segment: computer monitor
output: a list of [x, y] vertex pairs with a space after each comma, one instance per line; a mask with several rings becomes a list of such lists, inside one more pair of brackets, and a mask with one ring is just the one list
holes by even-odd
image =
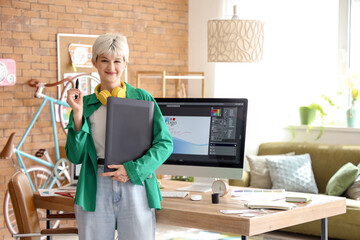
[[[161, 110], [168, 128], [172, 137], [174, 147], [173, 152], [163, 165], [158, 168], [156, 172], [158, 174], [214, 178], [241, 179], [243, 174], [246, 126], [248, 102], [247, 99], [223, 98], [157, 98], [156, 100]], [[200, 186], [204, 184], [193, 184], [188, 191], [207, 191], [211, 189], [211, 182], [208, 186]], [[207, 190], [200, 190], [204, 187]]]

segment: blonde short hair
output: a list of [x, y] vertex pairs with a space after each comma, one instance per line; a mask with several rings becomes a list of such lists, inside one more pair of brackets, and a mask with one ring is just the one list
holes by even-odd
[[127, 41], [127, 38], [121, 34], [108, 33], [106, 34], [100, 35], [95, 41], [92, 48], [92, 61], [95, 63], [99, 55], [103, 54], [115, 56], [121, 56], [123, 57], [125, 62], [128, 63], [129, 61], [129, 49]]

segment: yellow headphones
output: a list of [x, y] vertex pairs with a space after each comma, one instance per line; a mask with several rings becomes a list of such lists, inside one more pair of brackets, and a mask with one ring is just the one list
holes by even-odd
[[112, 91], [112, 93], [111, 93], [107, 90], [102, 90], [100, 93], [101, 84], [98, 84], [95, 88], [95, 94], [97, 98], [103, 105], [107, 105], [107, 98], [110, 97], [116, 97], [125, 98], [126, 96], [126, 86], [124, 82], [122, 80], [121, 82], [121, 87], [115, 87]]

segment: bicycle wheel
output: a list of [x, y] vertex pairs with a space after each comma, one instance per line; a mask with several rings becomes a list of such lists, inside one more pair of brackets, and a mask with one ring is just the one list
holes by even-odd
[[[45, 183], [52, 181], [46, 181], [49, 179], [53, 179], [52, 171], [46, 168], [39, 166], [31, 167], [27, 169], [29, 175], [36, 189], [42, 188], [43, 184], [45, 188], [49, 185]], [[7, 227], [11, 234], [17, 233], [18, 231], [16, 220], [9, 193], [8, 194], [8, 189], [5, 193], [3, 207], [4, 219]], [[39, 218], [46, 218], [46, 210], [42, 209], [38, 209]], [[57, 228], [61, 222], [58, 220], [54, 222], [52, 228]], [[46, 222], [42, 221], [41, 224], [41, 229], [45, 228]], [[55, 187], [60, 187], [61, 183], [58, 181], [55, 182]], [[45, 237], [41, 239], [47, 239]]]
[[[79, 83], [79, 89], [81, 89], [83, 94], [86, 95], [93, 93], [95, 88], [100, 82], [100, 80], [94, 76], [87, 74], [82, 74], [75, 76], [72, 78], [75, 84], [76, 79], [78, 79]], [[68, 122], [70, 113], [71, 112], [71, 108], [63, 106], [64, 105], [59, 105], [59, 114], [61, 126], [65, 134], [67, 134], [67, 132], [65, 128]], [[67, 91], [71, 88], [73, 87], [70, 81], [64, 87], [61, 94], [60, 99], [61, 101], [66, 102], [67, 95]]]

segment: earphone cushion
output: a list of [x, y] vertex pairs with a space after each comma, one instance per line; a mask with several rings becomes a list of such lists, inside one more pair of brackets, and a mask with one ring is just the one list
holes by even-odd
[[98, 97], [99, 101], [104, 105], [108, 104], [107, 103], [107, 98], [111, 96], [112, 96], [110, 92], [108, 90], [104, 90], [100, 92], [97, 97]]
[[118, 94], [120, 90], [120, 87], [116, 87], [112, 90], [112, 94], [110, 94], [114, 97], [118, 97]]
[[112, 91], [112, 96], [115, 97], [119, 97], [124, 98], [125, 96], [126, 91], [122, 88], [118, 87], [115, 87]]

